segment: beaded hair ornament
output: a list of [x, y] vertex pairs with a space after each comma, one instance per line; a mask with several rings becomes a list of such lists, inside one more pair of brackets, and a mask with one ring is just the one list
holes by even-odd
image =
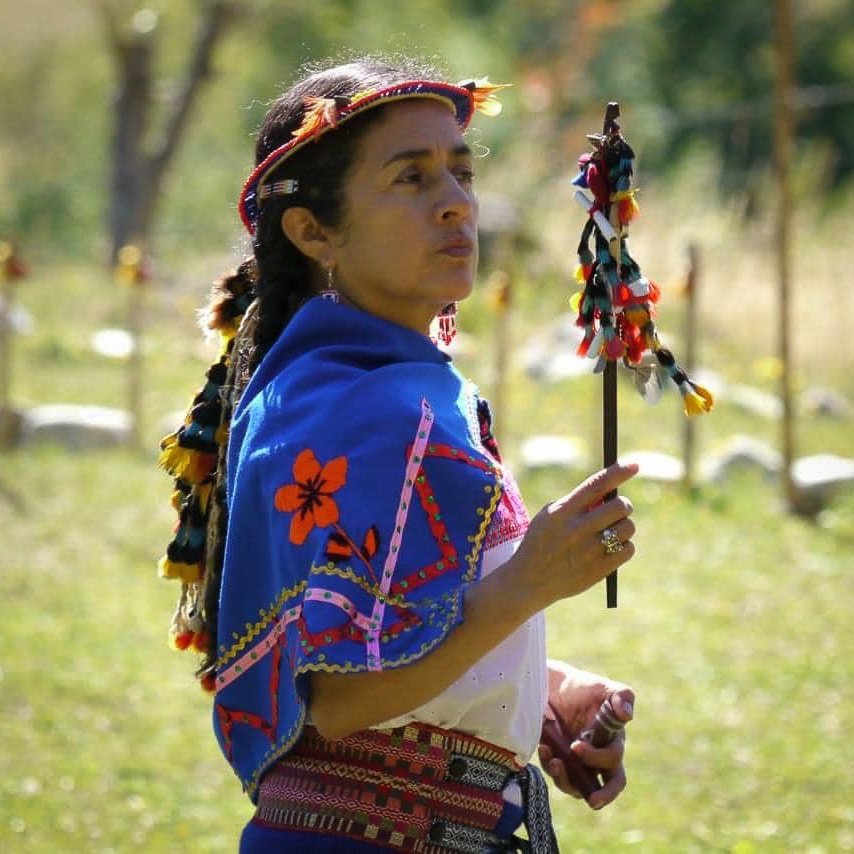
[[419, 98], [435, 99], [448, 104], [454, 109], [460, 129], [466, 129], [475, 111], [491, 116], [499, 115], [502, 108], [494, 93], [509, 84], [491, 84], [487, 78], [464, 81], [456, 85], [431, 81], [410, 81], [379, 89], [367, 89], [350, 96], [337, 96], [325, 98], [308, 98], [305, 102], [306, 111], [303, 122], [288, 142], [271, 152], [252, 172], [244, 185], [239, 202], [239, 214], [251, 237], [255, 234], [261, 203], [270, 196], [291, 194], [298, 191], [298, 183], [295, 179], [268, 180], [286, 159], [312, 141], [316, 141], [325, 133], [372, 107], [400, 100]]
[[[204, 386], [195, 394], [182, 426], [161, 441], [159, 463], [174, 479], [172, 503], [178, 515], [173, 537], [159, 563], [160, 575], [181, 581], [181, 595], [170, 626], [170, 639], [174, 647], [205, 653], [216, 640], [205, 636], [203, 614], [206, 562], [211, 554], [212, 535], [218, 523], [218, 494], [224, 487], [217, 475], [223, 465], [235, 392], [242, 385], [238, 378], [240, 353], [251, 347], [254, 313], [254, 264], [247, 262], [221, 284], [208, 316], [208, 326], [219, 334], [221, 345], [220, 357], [208, 370]], [[297, 179], [273, 177], [289, 156], [369, 108], [405, 99], [425, 98], [443, 101], [454, 110], [460, 129], [466, 129], [475, 111], [493, 117], [503, 109], [494, 94], [506, 85], [494, 85], [485, 78], [454, 84], [420, 80], [399, 83], [382, 89], [364, 90], [351, 97], [306, 98], [304, 118], [291, 140], [270, 153], [250, 174], [239, 197], [239, 216], [250, 235], [254, 238], [261, 206], [267, 198], [299, 192]], [[202, 688], [215, 690], [212, 672], [201, 674]], [[441, 316], [440, 338], [452, 322], [452, 318]]]

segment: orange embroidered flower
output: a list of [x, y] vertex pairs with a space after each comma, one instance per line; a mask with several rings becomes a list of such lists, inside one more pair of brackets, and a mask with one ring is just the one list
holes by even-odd
[[322, 467], [310, 449], [305, 449], [297, 456], [293, 467], [294, 483], [280, 487], [275, 493], [275, 506], [277, 510], [294, 514], [290, 528], [289, 539], [296, 545], [302, 545], [314, 527], [324, 528], [336, 523], [340, 517], [338, 507], [331, 495], [346, 483], [347, 460], [344, 456], [335, 458]]

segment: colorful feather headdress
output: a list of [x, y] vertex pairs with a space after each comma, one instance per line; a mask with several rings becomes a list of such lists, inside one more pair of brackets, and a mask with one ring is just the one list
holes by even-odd
[[424, 80], [402, 82], [382, 89], [368, 89], [351, 96], [306, 99], [304, 120], [288, 142], [271, 152], [253, 171], [245, 183], [239, 201], [239, 214], [249, 234], [254, 236], [261, 204], [265, 198], [295, 191], [295, 182], [286, 180], [268, 183], [269, 176], [281, 166], [283, 161], [310, 142], [316, 141], [325, 133], [370, 108], [395, 101], [416, 98], [430, 98], [449, 104], [455, 113], [458, 124], [463, 130], [467, 127], [475, 110], [491, 117], [501, 112], [501, 105], [495, 96], [496, 92], [509, 84], [491, 84], [487, 78], [452, 84]]

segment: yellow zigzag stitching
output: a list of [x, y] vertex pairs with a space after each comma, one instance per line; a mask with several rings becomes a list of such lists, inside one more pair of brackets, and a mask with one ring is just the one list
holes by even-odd
[[247, 633], [237, 639], [233, 645], [226, 651], [225, 645], [219, 647], [223, 653], [214, 666], [218, 670], [245, 649], [246, 645], [256, 637], [276, 618], [285, 601], [303, 591], [307, 586], [307, 581], [301, 581], [292, 588], [286, 588], [266, 611], [259, 611], [263, 618], [253, 626], [247, 625]]
[[[442, 598], [450, 600], [450, 609], [447, 620], [442, 624], [440, 629], [441, 635], [430, 641], [424, 642], [419, 649], [410, 654], [403, 655], [393, 660], [382, 660], [383, 669], [407, 664], [420, 658], [444, 640], [459, 611], [459, 596], [446, 594]], [[362, 672], [368, 669], [366, 664], [346, 662], [342, 665], [311, 662], [307, 662], [297, 668], [294, 674], [294, 678], [303, 673], [315, 671], [343, 673], [353, 673]]]
[[497, 471], [493, 469], [495, 477], [495, 484], [492, 490], [492, 498], [488, 506], [483, 512], [483, 518], [479, 530], [475, 536], [470, 538], [473, 543], [472, 549], [467, 559], [469, 567], [464, 579], [467, 583], [475, 578], [477, 569], [477, 562], [483, 541], [486, 535], [489, 526], [502, 496], [504, 487], [503, 482]]
[[365, 592], [383, 602], [394, 605], [407, 606], [402, 595], [390, 596], [383, 593], [377, 585], [369, 582], [358, 574], [350, 567], [342, 569], [331, 562], [326, 564], [312, 564], [311, 574], [331, 575], [347, 579], [353, 582]]

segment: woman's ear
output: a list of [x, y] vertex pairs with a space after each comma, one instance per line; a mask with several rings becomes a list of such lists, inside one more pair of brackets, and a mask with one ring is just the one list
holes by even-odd
[[282, 231], [301, 253], [322, 265], [330, 256], [330, 239], [328, 233], [308, 208], [296, 206], [288, 208], [283, 212], [281, 220]]

